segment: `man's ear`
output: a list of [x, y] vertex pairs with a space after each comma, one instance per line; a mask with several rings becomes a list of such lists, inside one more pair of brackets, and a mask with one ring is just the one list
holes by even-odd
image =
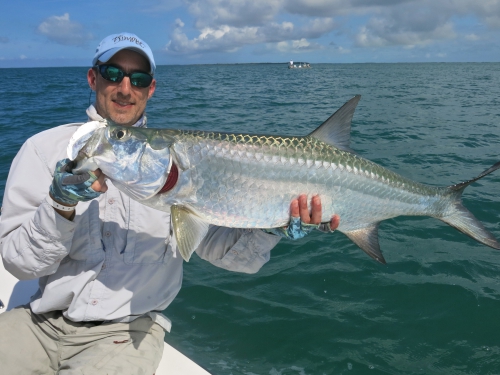
[[148, 100], [153, 96], [156, 86], [156, 81], [154, 78], [153, 80], [150, 86], [149, 85], [148, 94]]
[[87, 78], [89, 86], [93, 91], [96, 91], [96, 81], [97, 79], [96, 70], [92, 68], [90, 68], [87, 73]]

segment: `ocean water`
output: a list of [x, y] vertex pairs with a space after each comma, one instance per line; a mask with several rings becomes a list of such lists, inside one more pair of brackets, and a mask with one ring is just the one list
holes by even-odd
[[[174, 323], [165, 340], [215, 375], [432, 374], [500, 374], [500, 252], [480, 244], [436, 219], [400, 217], [380, 224], [380, 244], [388, 265], [381, 265], [370, 259], [341, 233], [329, 235], [315, 233], [299, 241], [282, 241], [272, 252], [271, 260], [255, 276], [220, 270], [194, 256], [184, 269], [184, 283], [181, 292], [165, 313]], [[285, 64], [159, 66], [157, 90], [148, 107], [149, 126], [260, 133], [306, 135], [355, 94], [363, 95], [352, 123], [352, 146], [359, 154], [418, 182], [444, 186], [470, 179], [500, 160], [500, 63], [421, 64], [318, 64], [307, 70], [287, 70]], [[50, 68], [42, 69], [0, 69], [0, 135], [0, 197], [3, 193], [10, 164], [18, 149], [30, 135], [59, 124], [84, 120], [89, 97], [84, 68]], [[467, 187], [463, 199], [466, 206], [500, 239], [500, 171]]]

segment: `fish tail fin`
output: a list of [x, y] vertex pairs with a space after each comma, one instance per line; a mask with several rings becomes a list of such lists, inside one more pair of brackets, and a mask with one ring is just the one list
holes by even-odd
[[500, 244], [496, 239], [491, 232], [490, 233], [476, 217], [466, 208], [460, 203], [455, 203], [454, 208], [454, 212], [451, 214], [443, 217], [439, 217], [439, 219], [479, 242], [480, 242], [490, 247], [500, 250]]
[[491, 167], [483, 172], [478, 176], [473, 179], [448, 187], [448, 191], [454, 200], [452, 207], [451, 213], [445, 216], [439, 218], [439, 219], [462, 232], [463, 233], [484, 244], [493, 248], [500, 250], [500, 244], [497, 240], [469, 210], [462, 205], [461, 198], [463, 192], [467, 186], [500, 168], [500, 162], [498, 162]]

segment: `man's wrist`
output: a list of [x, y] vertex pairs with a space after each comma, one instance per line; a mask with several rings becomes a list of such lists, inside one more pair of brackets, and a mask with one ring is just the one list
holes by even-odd
[[46, 201], [53, 207], [57, 210], [63, 211], [66, 212], [71, 212], [75, 210], [76, 204], [74, 205], [69, 205], [61, 203], [53, 199], [53, 198], [50, 193], [46, 196]]

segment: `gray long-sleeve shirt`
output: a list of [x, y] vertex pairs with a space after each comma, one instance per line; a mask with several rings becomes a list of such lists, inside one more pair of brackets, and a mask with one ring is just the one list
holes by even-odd
[[[109, 320], [114, 321], [130, 320], [146, 313], [165, 310], [180, 290], [182, 278], [182, 258], [178, 252], [171, 230], [169, 213], [155, 210], [130, 199], [118, 190], [108, 181], [109, 190], [93, 201], [79, 203], [76, 207], [76, 215], [73, 221], [65, 220], [45, 201], [57, 161], [66, 157], [65, 152], [68, 140], [81, 123], [60, 126], [40, 133], [27, 140], [13, 161], [6, 185], [0, 221], [0, 252], [6, 269], [19, 279], [40, 278], [40, 291], [32, 298], [31, 307], [36, 314], [60, 309], [68, 319], [75, 321]], [[270, 250], [278, 243], [279, 237], [262, 231], [212, 227], [196, 253], [217, 266], [230, 270], [249, 273], [257, 272], [269, 259]], [[168, 321], [163, 326], [169, 329]]]

